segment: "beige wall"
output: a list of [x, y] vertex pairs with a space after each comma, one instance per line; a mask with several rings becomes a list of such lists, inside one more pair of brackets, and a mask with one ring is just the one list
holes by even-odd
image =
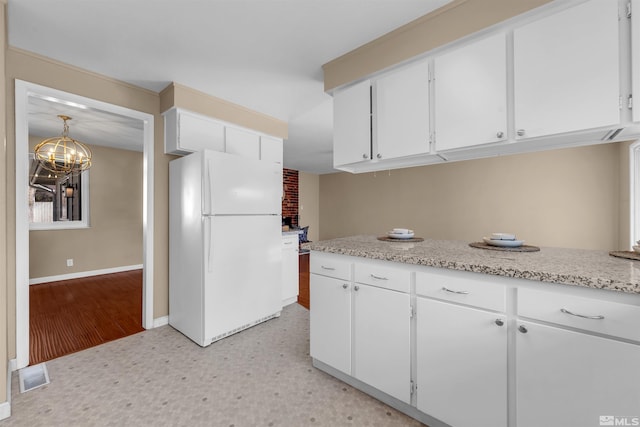
[[320, 234], [319, 206], [320, 200], [320, 175], [306, 173], [299, 171], [299, 226], [309, 226], [307, 239], [313, 241], [318, 241]]
[[[93, 156], [89, 183], [90, 211], [90, 228], [67, 230], [29, 231], [29, 244], [30, 278], [38, 278], [117, 267], [143, 264], [143, 241], [143, 156], [141, 152], [122, 150], [99, 146], [90, 146]], [[66, 267], [66, 261], [69, 257], [74, 260], [74, 267]], [[30, 138], [32, 145], [43, 138]]]
[[626, 161], [622, 144], [601, 145], [475, 160], [356, 175], [341, 173], [320, 176], [320, 239], [359, 234], [382, 235], [393, 227], [413, 228], [417, 235], [426, 238], [477, 241], [493, 232], [511, 232], [531, 245], [610, 250], [627, 247], [619, 238], [621, 223], [621, 180], [621, 167]]
[[[7, 317], [8, 301], [7, 286], [9, 274], [7, 251], [8, 250], [7, 239], [7, 189], [8, 175], [6, 147], [6, 90], [4, 85], [0, 83], [0, 404], [7, 401], [7, 391], [5, 385], [7, 381], [8, 356], [8, 332]], [[6, 0], [0, 0], [0, 82], [5, 82], [5, 77], [6, 29]]]
[[420, 18], [323, 65], [325, 90], [328, 91], [389, 67], [483, 29], [552, 1], [550, 0], [455, 0], [451, 4]]

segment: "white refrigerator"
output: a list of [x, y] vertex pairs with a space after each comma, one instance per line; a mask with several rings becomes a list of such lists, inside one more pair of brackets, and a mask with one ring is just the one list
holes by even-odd
[[205, 346], [224, 337], [280, 315], [282, 307], [281, 292], [281, 213], [282, 169], [278, 164], [246, 158], [236, 155], [206, 150], [170, 161], [169, 304], [169, 324], [200, 345]]

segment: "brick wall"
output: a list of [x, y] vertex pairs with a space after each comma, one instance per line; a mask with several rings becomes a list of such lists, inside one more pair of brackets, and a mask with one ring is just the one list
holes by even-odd
[[282, 202], [282, 217], [291, 217], [292, 221], [291, 226], [298, 226], [298, 196], [299, 188], [298, 171], [284, 168], [283, 173], [284, 198]]

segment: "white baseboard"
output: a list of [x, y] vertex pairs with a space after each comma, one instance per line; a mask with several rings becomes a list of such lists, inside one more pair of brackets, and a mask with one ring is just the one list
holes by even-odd
[[155, 318], [153, 322], [153, 328], [155, 328], [166, 325], [169, 323], [169, 317], [167, 316], [162, 316], [164, 317]]
[[12, 372], [16, 369], [17, 363], [16, 359], [10, 359], [7, 365], [7, 382], [6, 389], [7, 393], [6, 395], [7, 401], [0, 403], [0, 420], [2, 420], [11, 417], [11, 392], [12, 376]]
[[116, 273], [121, 272], [142, 269], [144, 264], [138, 264], [140, 265], [135, 265], [116, 267], [104, 269], [90, 271], [78, 272], [54, 276], [35, 278], [29, 279], [29, 285], [33, 285], [37, 284], [73, 279], [78, 278], [89, 277], [99, 275]]
[[284, 307], [297, 302], [297, 300], [298, 296], [296, 294], [296, 296], [288, 298], [284, 300], [283, 299], [282, 306]]

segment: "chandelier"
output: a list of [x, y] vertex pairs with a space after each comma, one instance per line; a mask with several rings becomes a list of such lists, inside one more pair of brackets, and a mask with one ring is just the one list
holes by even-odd
[[88, 169], [91, 167], [91, 159], [92, 155], [90, 149], [84, 144], [68, 136], [69, 128], [67, 121], [73, 119], [65, 115], [57, 115], [64, 122], [62, 135], [57, 137], [48, 138], [39, 143], [34, 150], [34, 158], [41, 164], [43, 168], [54, 173], [69, 174], [76, 174]]

